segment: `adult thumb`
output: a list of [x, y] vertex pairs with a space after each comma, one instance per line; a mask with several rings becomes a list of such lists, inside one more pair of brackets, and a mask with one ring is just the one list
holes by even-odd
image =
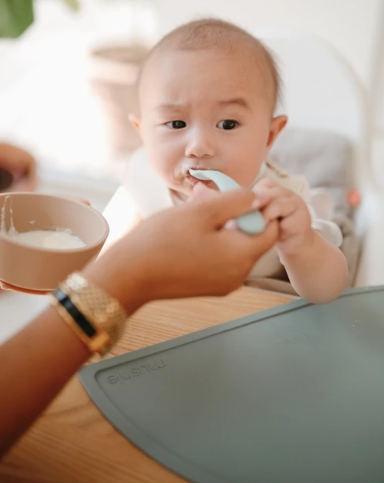
[[214, 193], [214, 196], [208, 196], [200, 202], [205, 204], [205, 211], [211, 220], [213, 220], [216, 225], [223, 226], [230, 220], [252, 211], [252, 204], [255, 200], [255, 195], [250, 189], [238, 189], [222, 193]]
[[208, 198], [213, 197], [218, 194], [217, 192], [209, 188], [202, 183], [198, 182], [195, 186], [193, 190], [192, 195], [189, 199], [188, 202], [193, 202], [199, 200], [207, 199]]

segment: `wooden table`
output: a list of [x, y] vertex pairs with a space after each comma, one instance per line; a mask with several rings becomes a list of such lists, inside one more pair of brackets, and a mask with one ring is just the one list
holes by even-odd
[[[4, 459], [0, 465], [0, 483], [24, 483], [29, 482], [48, 483], [175, 483], [184, 481], [145, 455], [119, 434], [109, 422], [102, 416], [86, 394], [77, 377], [74, 377], [30, 430]], [[147, 305], [133, 316], [119, 345], [113, 350], [113, 356], [135, 350], [279, 305], [291, 301], [289, 297], [244, 287], [225, 298], [203, 298], [186, 300], [157, 302]]]

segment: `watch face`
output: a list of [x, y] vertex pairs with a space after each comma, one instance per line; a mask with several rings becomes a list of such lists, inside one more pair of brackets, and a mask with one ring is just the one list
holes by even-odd
[[3, 191], [7, 190], [12, 184], [13, 182], [13, 178], [12, 174], [7, 171], [0, 169], [0, 192]]

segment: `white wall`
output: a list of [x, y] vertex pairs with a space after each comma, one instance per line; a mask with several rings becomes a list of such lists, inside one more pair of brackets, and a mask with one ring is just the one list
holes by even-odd
[[121, 169], [110, 144], [106, 122], [99, 100], [90, 87], [89, 78], [88, 52], [93, 46], [111, 42], [131, 42], [140, 38], [142, 42], [152, 40], [152, 32], [156, 27], [151, 0], [141, 0], [134, 2], [123, 0], [80, 0], [81, 8], [75, 15], [61, 0], [35, 0], [35, 23], [17, 40], [0, 39], [0, 139], [18, 144], [30, 151], [38, 160], [41, 166], [103, 179], [107, 177], [118, 178]]
[[356, 71], [366, 88], [371, 89], [377, 62], [377, 47], [381, 25], [381, 7], [384, 0], [237, 0], [233, 1], [225, 0], [156, 0], [159, 17], [160, 33], [163, 34], [179, 24], [197, 17], [210, 15], [218, 16], [236, 23], [243, 27], [253, 30], [271, 26], [297, 29], [301, 31], [314, 34], [332, 43], [345, 57]]
[[380, 137], [384, 143], [384, 2], [383, 0], [381, 10], [381, 37], [379, 41], [379, 48], [377, 57], [376, 74], [374, 78], [373, 91], [373, 95], [375, 102], [373, 102], [373, 111], [375, 130], [376, 137]]

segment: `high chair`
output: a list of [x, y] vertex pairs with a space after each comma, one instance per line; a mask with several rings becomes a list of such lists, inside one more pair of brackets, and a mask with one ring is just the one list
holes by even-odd
[[252, 32], [268, 46], [277, 58], [283, 83], [282, 103], [278, 106], [276, 114], [286, 113], [290, 119], [288, 124], [290, 128], [339, 133], [348, 140], [352, 148], [351, 170], [356, 188], [360, 194], [361, 200], [355, 211], [354, 221], [357, 234], [362, 243], [360, 257], [354, 282], [355, 286], [371, 285], [384, 283], [384, 257], [381, 249], [384, 245], [384, 203], [378, 187], [373, 180], [370, 151], [372, 135], [371, 131], [366, 90], [349, 64], [331, 45], [314, 36], [287, 31], [271, 30]]

